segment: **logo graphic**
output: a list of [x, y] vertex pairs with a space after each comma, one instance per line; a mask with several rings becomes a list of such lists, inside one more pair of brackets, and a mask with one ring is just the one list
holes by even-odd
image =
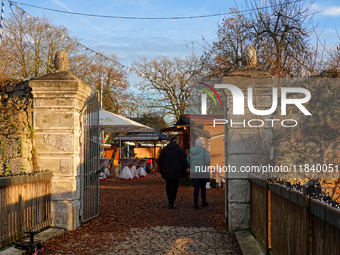
[[[308, 90], [303, 88], [289, 87], [281, 87], [281, 115], [286, 115], [286, 110], [287, 104], [291, 104], [296, 106], [301, 111], [306, 115], [312, 115], [302, 104], [308, 102], [311, 98], [311, 94]], [[232, 93], [233, 103], [233, 115], [244, 115], [244, 106], [245, 98], [243, 93], [241, 89], [234, 85], [226, 84], [215, 84], [215, 88], [219, 88], [228, 89]], [[258, 110], [254, 108], [253, 101], [253, 91], [252, 87], [247, 87], [247, 101], [250, 112], [256, 115], [268, 115], [272, 114], [276, 110], [278, 102], [278, 89], [275, 87], [272, 88], [272, 105], [270, 109], [264, 110]], [[206, 115], [207, 102], [206, 101], [206, 94], [202, 94], [201, 109], [201, 114]], [[291, 99], [287, 98], [287, 94], [291, 93], [300, 93], [306, 96], [303, 98], [299, 98]], [[212, 90], [217, 96], [222, 106], [222, 102], [215, 89], [208, 85], [203, 83], [199, 83], [206, 86]], [[208, 93], [213, 99], [216, 106], [216, 102], [211, 93], [204, 88], [198, 88]]]
[[[217, 106], [216, 100], [215, 99], [213, 95], [208, 90], [204, 88], [199, 87], [197, 88], [205, 92], [208, 93], [207, 94], [203, 94], [201, 95], [202, 109], [201, 107], [202, 115], [206, 115], [207, 99], [207, 95], [208, 94], [212, 99], [214, 102], [215, 106]], [[202, 82], [197, 82], [200, 84], [207, 87], [208, 88], [216, 95], [222, 107], [222, 101], [216, 90], [211, 86]]]
[[[280, 87], [280, 95], [277, 87], [272, 87], [271, 107], [267, 109], [256, 109], [253, 100], [253, 87], [247, 87], [247, 95], [237, 86], [229, 84], [215, 84], [214, 87], [211, 86], [202, 82], [197, 82], [203, 86], [197, 88], [205, 92], [201, 96], [201, 115], [207, 115], [207, 94], [211, 97], [217, 107], [217, 103], [211, 91], [217, 96], [222, 107], [222, 101], [217, 92], [214, 88], [226, 89], [230, 91], [232, 95], [233, 109], [233, 115], [245, 115], [245, 100], [247, 101], [247, 105], [250, 112], [255, 115], [262, 116], [270, 115], [274, 113], [278, 106], [278, 96], [280, 96], [281, 102], [281, 107], [280, 112], [282, 116], [287, 116], [287, 105], [293, 105], [299, 109], [305, 116], [312, 115], [303, 104], [308, 102], [311, 98], [311, 94], [310, 91], [304, 88], [296, 87]], [[281, 118], [279, 119], [252, 119], [248, 120], [244, 119], [240, 122], [236, 122], [232, 119], [227, 120], [225, 119], [214, 119], [213, 126], [218, 125], [224, 125], [229, 123], [230, 127], [237, 125], [252, 127], [261, 127], [265, 125], [273, 127], [275, 122], [280, 122], [282, 127], [296, 127], [299, 121], [292, 119], [285, 119]], [[291, 98], [287, 96], [292, 94], [296, 94], [303, 95], [296, 98]]]

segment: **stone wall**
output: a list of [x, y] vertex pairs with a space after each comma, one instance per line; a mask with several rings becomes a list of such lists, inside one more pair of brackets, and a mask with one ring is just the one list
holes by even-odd
[[35, 163], [35, 156], [33, 142], [34, 131], [32, 127], [31, 114], [32, 94], [27, 82], [22, 82], [15, 80], [7, 80], [2, 88], [0, 88], [0, 145], [1, 149], [0, 156], [0, 174], [13, 175], [32, 172], [36, 166]]
[[[310, 79], [297, 85], [308, 89], [311, 93], [312, 97], [306, 107], [313, 115], [301, 117], [301, 112], [294, 107], [289, 109], [291, 114], [296, 114], [296, 118], [299, 122], [296, 128], [282, 132], [276, 129], [275, 133], [276, 139], [274, 139], [275, 151], [275, 164], [280, 165], [294, 165], [303, 167], [307, 164], [315, 167], [319, 164], [333, 164], [334, 170], [332, 173], [325, 173], [315, 170], [308, 173], [304, 179], [302, 175], [290, 176], [290, 182], [303, 184], [313, 177], [320, 179], [324, 192], [329, 194], [334, 200], [340, 201], [340, 190], [338, 185], [340, 176], [340, 99], [340, 83], [339, 79], [328, 79], [321, 78], [317, 79]], [[336, 166], [339, 172], [336, 172]]]

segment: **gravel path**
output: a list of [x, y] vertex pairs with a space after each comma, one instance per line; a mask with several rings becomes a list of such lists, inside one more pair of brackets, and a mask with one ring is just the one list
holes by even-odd
[[224, 223], [224, 189], [213, 189], [207, 190], [207, 199], [209, 206], [204, 208], [200, 207], [197, 211], [193, 209], [193, 188], [180, 186], [175, 204], [177, 208], [173, 210], [167, 209], [167, 200], [165, 192], [165, 182], [159, 175], [155, 177], [151, 175], [144, 179], [135, 179], [130, 181], [112, 180], [106, 181], [100, 184], [100, 216], [84, 224], [79, 229], [67, 233], [46, 243], [46, 250], [43, 254], [239, 254], [239, 248], [234, 239], [224, 230], [228, 228]]

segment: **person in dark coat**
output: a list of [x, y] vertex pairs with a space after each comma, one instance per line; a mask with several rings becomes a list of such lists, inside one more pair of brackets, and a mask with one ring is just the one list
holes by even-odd
[[202, 141], [198, 138], [195, 142], [195, 146], [191, 148], [189, 153], [188, 160], [190, 167], [190, 175], [192, 179], [194, 186], [194, 208], [199, 209], [198, 203], [199, 191], [201, 189], [202, 204], [202, 208], [208, 205], [206, 198], [206, 185], [207, 181], [210, 177], [210, 173], [208, 167], [210, 164], [210, 157], [209, 153], [203, 146]]
[[158, 164], [160, 172], [162, 176], [166, 181], [166, 192], [168, 197], [169, 203], [169, 209], [173, 209], [175, 208], [174, 204], [176, 197], [178, 189], [180, 179], [185, 177], [186, 175], [187, 162], [184, 150], [178, 145], [178, 138], [179, 137], [175, 136], [170, 137], [170, 142], [161, 152], [158, 160]]

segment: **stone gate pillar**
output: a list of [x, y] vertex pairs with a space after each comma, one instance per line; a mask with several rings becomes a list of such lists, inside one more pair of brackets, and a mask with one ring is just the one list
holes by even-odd
[[80, 202], [80, 167], [81, 161], [80, 152], [80, 111], [91, 92], [91, 88], [76, 77], [67, 70], [68, 63], [66, 54], [62, 49], [56, 53], [55, 63], [56, 71], [29, 82], [33, 96], [33, 114], [32, 119], [34, 132], [34, 144], [37, 159], [38, 169], [43, 170], [47, 169], [53, 172], [51, 192], [51, 208], [53, 224], [58, 227], [64, 228], [68, 230], [73, 230], [80, 226], [79, 216]]
[[[222, 84], [230, 84], [236, 86], [243, 91], [244, 99], [244, 115], [233, 115], [233, 110], [235, 106], [235, 102], [233, 102], [233, 96], [229, 90], [225, 89], [228, 101], [228, 113], [229, 129], [226, 135], [227, 149], [228, 156], [225, 162], [231, 166], [236, 166], [236, 170], [241, 170], [241, 167], [253, 166], [263, 164], [268, 164], [270, 159], [271, 140], [273, 132], [270, 121], [266, 121], [266, 119], [276, 119], [275, 114], [262, 116], [251, 113], [248, 107], [248, 97], [247, 88], [253, 88], [253, 93], [252, 97], [254, 108], [258, 110], [270, 109], [272, 105], [272, 88], [278, 86], [278, 80], [267, 72], [261, 69], [256, 66], [256, 53], [253, 47], [249, 46], [243, 56], [242, 62], [243, 66], [231, 74], [227, 77], [223, 77]], [[228, 219], [228, 225], [231, 230], [249, 229], [250, 211], [250, 184], [248, 178], [248, 173], [239, 171], [235, 173], [231, 172], [227, 173], [228, 182], [227, 197], [227, 210], [226, 215]], [[264, 126], [260, 128], [253, 127], [261, 125], [260, 119], [264, 122]]]

